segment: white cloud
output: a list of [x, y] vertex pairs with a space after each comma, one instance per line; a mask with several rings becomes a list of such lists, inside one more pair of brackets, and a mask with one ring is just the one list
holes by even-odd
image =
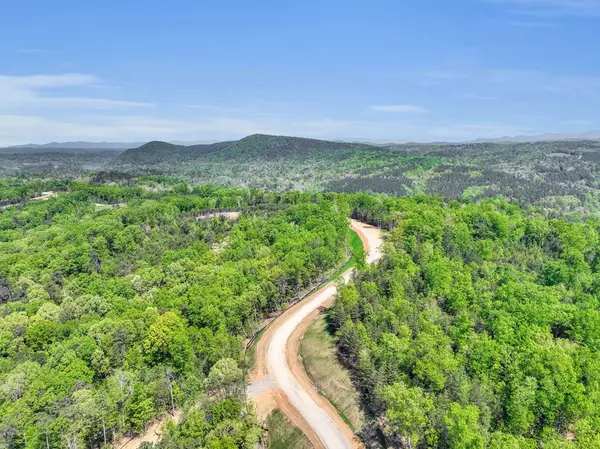
[[0, 146], [14, 145], [26, 142], [43, 143], [50, 141], [89, 140], [95, 141], [108, 140], [141, 141], [160, 140], [196, 140], [201, 137], [224, 139], [241, 137], [253, 133], [275, 133], [277, 129], [269, 127], [268, 123], [260, 123], [250, 120], [230, 118], [187, 120], [158, 117], [132, 116], [98, 116], [63, 119], [59, 119], [36, 115], [0, 114]]
[[566, 75], [559, 75], [533, 70], [486, 70], [481, 73], [481, 76], [486, 77], [490, 83], [503, 84], [515, 90], [527, 90], [533, 92], [556, 92], [565, 93], [571, 95], [583, 95], [587, 97], [590, 95], [600, 93], [600, 77], [596, 76]]
[[11, 76], [4, 75], [0, 75], [0, 84], [2, 85], [17, 86], [23, 88], [53, 88], [69, 86], [82, 86], [95, 84], [101, 82], [98, 78], [92, 75], [73, 73], [66, 73], [68, 74], [50, 75]]
[[465, 75], [462, 73], [454, 71], [438, 70], [432, 70], [430, 71], [426, 71], [422, 74], [426, 77], [431, 79], [446, 80], [463, 79]]
[[277, 117], [263, 117], [259, 120], [230, 117], [216, 118], [180, 119], [165, 117], [123, 116], [114, 117], [106, 116], [80, 117], [70, 119], [54, 119], [41, 116], [9, 114], [0, 115], [0, 146], [18, 144], [26, 142], [43, 143], [50, 141], [88, 140], [97, 141], [129, 141], [174, 140], [186, 141], [199, 140], [230, 140], [256, 133], [303, 136], [317, 138], [392, 141], [421, 141], [444, 140], [452, 141], [469, 140], [481, 137], [500, 137], [506, 135], [533, 134], [539, 130], [505, 123], [484, 122], [480, 123], [445, 123], [441, 124], [395, 120], [384, 121], [366, 120], [339, 120], [331, 118], [318, 118], [292, 119]]
[[[101, 81], [96, 77], [92, 75], [73, 73], [68, 74], [50, 75], [15, 76], [0, 75], [0, 111], [13, 113], [34, 112], [42, 108], [104, 109], [121, 108], [153, 107], [150, 103], [99, 98], [91, 98], [76, 96], [64, 96], [63, 90], [71, 88], [88, 88], [100, 85]], [[59, 91], [63, 95], [50, 95], [46, 93]]]
[[[495, 137], [536, 132], [526, 126], [531, 120], [513, 120], [517, 125], [506, 123], [460, 121], [450, 116], [444, 119], [439, 111], [435, 116], [426, 114], [430, 110], [411, 104], [379, 104], [368, 107], [370, 114], [348, 115], [329, 117], [279, 113], [269, 114], [252, 109], [200, 104], [195, 107], [181, 106], [181, 115], [157, 116], [147, 110], [154, 104], [120, 99], [85, 97], [91, 87], [96, 93], [103, 82], [95, 76], [75, 73], [55, 75], [15, 76], [0, 76], [0, 146], [30, 142], [42, 143], [50, 141], [91, 140], [141, 141], [148, 140], [223, 140], [239, 138], [249, 134], [258, 133], [305, 136], [328, 139], [353, 138], [399, 141], [418, 140], [468, 140], [480, 137]], [[468, 97], [473, 100], [493, 100], [487, 93], [491, 92], [499, 97], [515, 89], [542, 89], [546, 92], [577, 89], [590, 95], [595, 85], [600, 93], [600, 79], [592, 77], [559, 77], [537, 72], [496, 70], [477, 70], [460, 72], [430, 72], [428, 76], [445, 84], [460, 83], [449, 87], [447, 91], [477, 93]]]
[[394, 104], [390, 105], [375, 105], [369, 106], [370, 110], [381, 112], [400, 113], [425, 113], [430, 112], [428, 109], [408, 104]]
[[225, 113], [255, 113], [260, 111], [252, 108], [232, 107], [219, 106], [209, 105], [193, 104], [191, 105], [187, 105], [186, 107], [193, 109], [203, 110], [212, 112]]
[[572, 120], [567, 120], [563, 121], [563, 125], [571, 127], [579, 127], [586, 128], [586, 129], [593, 125], [593, 123], [591, 120], [581, 119], [570, 119]]

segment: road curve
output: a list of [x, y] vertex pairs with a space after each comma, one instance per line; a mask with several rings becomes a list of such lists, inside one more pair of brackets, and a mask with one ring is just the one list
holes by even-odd
[[[330, 282], [306, 300], [291, 308], [274, 321], [257, 344], [257, 369], [253, 376], [255, 381], [249, 388], [249, 395], [256, 405], [267, 411], [275, 407], [280, 408], [294, 423], [300, 427], [313, 443], [316, 448], [349, 449], [358, 447], [352, 437], [353, 433], [331, 405], [316, 393], [313, 386], [313, 391], [307, 391], [306, 386], [310, 381], [300, 382], [290, 369], [286, 356], [286, 349], [293, 338], [294, 331], [301, 331], [300, 325], [315, 318], [317, 309], [331, 301], [337, 290], [335, 283]], [[181, 409], [177, 409], [173, 416], [167, 416], [152, 423], [144, 434], [133, 438], [122, 438], [111, 445], [116, 449], [136, 449], [144, 442], [156, 442], [160, 440], [163, 425], [170, 419], [178, 423], [181, 417]], [[382, 242], [380, 230], [352, 219], [351, 226], [359, 235], [367, 254], [366, 263], [376, 263], [381, 256], [380, 246]], [[352, 268], [342, 274], [345, 282], [351, 277]], [[225, 215], [229, 218], [236, 219], [237, 213], [220, 213], [215, 215]], [[261, 353], [266, 351], [266, 357]], [[295, 359], [297, 365], [297, 353]]]
[[[320, 446], [330, 449], [355, 449], [357, 445], [352, 432], [336, 413], [334, 407], [324, 407], [322, 401], [315, 400], [315, 391], [307, 391], [306, 382], [301, 382], [299, 378], [289, 366], [288, 357], [297, 357], [297, 354], [287, 354], [290, 343], [290, 338], [296, 329], [306, 320], [312, 320], [317, 309], [331, 301], [337, 290], [335, 283], [329, 283], [306, 300], [279, 317], [273, 324], [273, 333], [263, 336], [269, 338], [266, 357], [266, 373], [269, 386], [280, 390], [300, 415], [319, 440]], [[381, 256], [380, 247], [382, 242], [380, 230], [368, 225], [353, 220], [351, 226], [360, 236], [367, 253], [367, 263], [375, 263]], [[352, 268], [341, 275], [345, 282], [351, 277]]]

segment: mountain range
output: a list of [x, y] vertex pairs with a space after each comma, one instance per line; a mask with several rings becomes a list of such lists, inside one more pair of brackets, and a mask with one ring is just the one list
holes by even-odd
[[58, 149], [75, 149], [79, 150], [116, 149], [120, 149], [124, 150], [141, 146], [146, 142], [131, 142], [127, 143], [123, 142], [99, 142], [77, 141], [71, 141], [69, 142], [52, 142], [44, 144], [37, 144], [29, 143], [27, 144], [4, 147], [1, 149], [45, 149], [49, 150]]
[[498, 143], [511, 142], [516, 143], [558, 141], [571, 141], [594, 140], [600, 140], [600, 131], [590, 131], [592, 132], [580, 133], [549, 133], [537, 135], [522, 135], [509, 137], [508, 136], [490, 139], [477, 139], [471, 142], [480, 143]]
[[[94, 151], [104, 151], [106, 150], [123, 151], [128, 149], [137, 148], [148, 142], [101, 142], [79, 141], [68, 141], [66, 142], [53, 142], [42, 144], [36, 144], [32, 143], [0, 147], [0, 151], [5, 152], [8, 150], [22, 150], [32, 152], [41, 152], [46, 151], [53, 152], [59, 150]], [[191, 145], [215, 143], [217, 141], [211, 140], [209, 141], [173, 141], [169, 143], [177, 145]]]
[[231, 185], [274, 191], [302, 190], [316, 192], [356, 192], [369, 191], [397, 195], [424, 193], [437, 194], [450, 199], [476, 199], [489, 196], [502, 196], [531, 204], [559, 206], [573, 210], [600, 210], [596, 198], [600, 197], [600, 141], [594, 132], [579, 136], [558, 134], [535, 136], [540, 141], [532, 143], [529, 137], [502, 138], [494, 142], [477, 142], [457, 144], [429, 143], [413, 143], [381, 145], [255, 134], [236, 141], [182, 145], [168, 142], [154, 141], [129, 149], [102, 149], [92, 146], [87, 149], [77, 149], [86, 143], [74, 142], [70, 148], [58, 148], [53, 145], [0, 150], [0, 176], [37, 176], [56, 178], [76, 178], [92, 175], [96, 181], [129, 185], [132, 178], [167, 179], [173, 183]]
[[[44, 144], [36, 144], [32, 143], [0, 147], [0, 151], [13, 150], [30, 150], [43, 151], [66, 150], [127, 150], [141, 147], [148, 142], [101, 142], [79, 141], [70, 141], [66, 142], [52, 142]], [[514, 143], [560, 141], [600, 140], [600, 131], [591, 131], [583, 133], [549, 133], [534, 135], [505, 136], [497, 138], [481, 138], [465, 142], [418, 142], [424, 144], [443, 145], [465, 143]], [[344, 138], [334, 140], [338, 142], [349, 142], [380, 146], [408, 143], [415, 143], [401, 140], [391, 141], [363, 138]], [[162, 142], [178, 146], [196, 147], [203, 146], [209, 146], [220, 142], [213, 140], [199, 140], [197, 141], [174, 141]]]

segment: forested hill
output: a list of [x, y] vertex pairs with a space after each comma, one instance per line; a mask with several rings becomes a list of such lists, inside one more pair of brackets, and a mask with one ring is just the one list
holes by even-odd
[[222, 153], [224, 157], [257, 157], [272, 158], [295, 157], [307, 157], [313, 155], [327, 155], [328, 153], [341, 152], [351, 153], [355, 151], [362, 151], [383, 152], [388, 151], [381, 148], [359, 143], [339, 142], [304, 138], [255, 134], [233, 143]]
[[408, 144], [379, 147], [358, 143], [338, 142], [292, 137], [260, 135], [256, 134], [237, 141], [207, 145], [179, 146], [161, 142], [153, 142], [121, 154], [107, 168], [112, 171], [126, 171], [130, 174], [151, 174], [174, 175], [191, 184], [206, 183], [233, 185], [281, 191], [296, 189], [309, 189], [319, 191], [353, 192], [368, 191], [397, 195], [421, 193], [437, 194], [447, 199], [476, 200], [487, 197], [502, 197], [528, 204], [534, 204], [549, 208], [588, 214], [600, 210], [600, 141], [568, 141], [513, 143], [426, 144]]
[[266, 158], [271, 159], [295, 157], [307, 157], [316, 153], [322, 155], [331, 152], [362, 150], [382, 152], [387, 150], [363, 144], [336, 142], [304, 138], [256, 134], [244, 138], [238, 141], [222, 142], [211, 144], [186, 146], [157, 141], [150, 142], [138, 148], [128, 150], [121, 154], [111, 165], [117, 167], [125, 165], [127, 166], [140, 167], [157, 164], [177, 165], [183, 159], [201, 159], [210, 155], [212, 160]]
[[337, 142], [303, 138], [255, 134], [236, 141], [186, 146], [157, 141], [120, 153], [80, 153], [0, 154], [0, 175], [17, 178], [76, 178], [96, 172], [93, 178], [98, 179], [98, 171], [104, 172], [100, 177], [120, 185], [129, 185], [147, 176], [167, 176], [187, 185], [210, 184], [258, 188], [270, 191], [308, 190], [326, 192], [373, 192], [391, 195], [407, 195], [423, 193], [439, 195], [448, 200], [476, 201], [488, 197], [500, 197], [557, 211], [588, 215], [592, 215], [600, 211], [600, 141], [572, 141], [505, 143], [431, 144], [405, 144], [382, 147], [352, 142]]
[[151, 174], [176, 175], [189, 184], [207, 183], [225, 185], [232, 185], [281, 191], [296, 189], [328, 190], [327, 185], [331, 181], [354, 174], [358, 170], [368, 167], [394, 164], [400, 157], [388, 149], [359, 143], [337, 142], [304, 138], [255, 134], [233, 142], [224, 142], [208, 145], [181, 146], [158, 142], [151, 142], [139, 148], [124, 152], [105, 167], [107, 171], [118, 171], [142, 175]]
[[176, 163], [182, 159], [194, 159], [213, 152], [218, 151], [228, 146], [231, 142], [222, 142], [211, 144], [201, 144], [188, 146], [171, 144], [171, 143], [160, 141], [153, 141], [136, 148], [127, 150], [118, 156], [110, 165], [116, 167], [126, 165], [126, 166], [141, 167], [165, 163]]

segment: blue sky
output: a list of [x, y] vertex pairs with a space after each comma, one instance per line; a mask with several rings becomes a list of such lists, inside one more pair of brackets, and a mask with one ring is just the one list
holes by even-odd
[[600, 0], [531, 0], [259, 1], [118, 1], [9, 0], [3, 3], [0, 19], [0, 144], [73, 140], [111, 141], [166, 140], [209, 140], [234, 138], [257, 132], [327, 138], [351, 138], [404, 141], [458, 140], [551, 132], [581, 132], [600, 129]]

